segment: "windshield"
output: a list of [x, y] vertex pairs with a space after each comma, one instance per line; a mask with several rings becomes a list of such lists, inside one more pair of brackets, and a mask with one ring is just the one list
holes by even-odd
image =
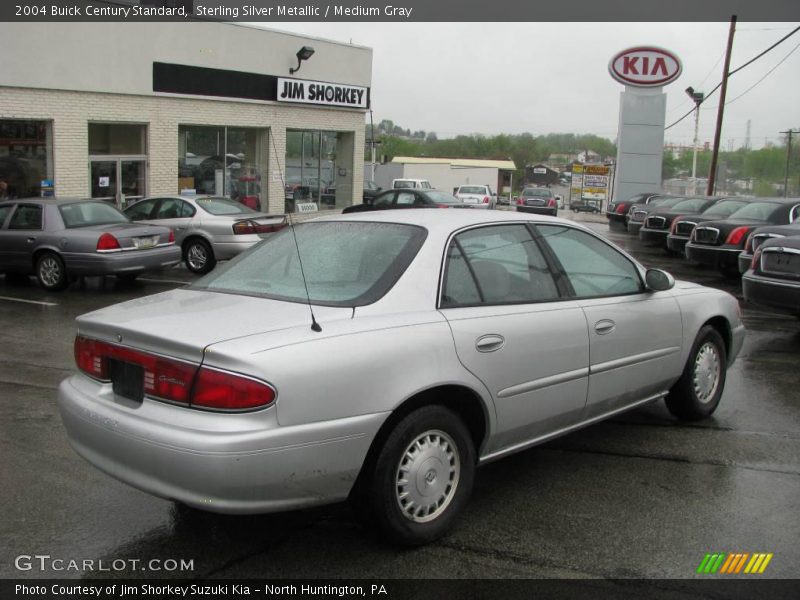
[[727, 217], [729, 216], [747, 204], [747, 202], [742, 200], [726, 200], [717, 203], [702, 213], [705, 218], [707, 216], [712, 217]]
[[[424, 229], [416, 226], [386, 223], [354, 222], [313, 222], [295, 226], [296, 242], [291, 228], [285, 228], [193, 285], [194, 289], [258, 296], [279, 300], [306, 303], [310, 297], [311, 303], [332, 306], [361, 306], [377, 301], [392, 287], [416, 255], [427, 234]], [[298, 246], [302, 261], [302, 273], [298, 259]]]
[[750, 203], [730, 215], [730, 218], [740, 219], [769, 220], [770, 216], [781, 208], [780, 204], [770, 203]]
[[206, 198], [197, 198], [195, 201], [199, 207], [211, 214], [219, 216], [224, 215], [253, 214], [257, 212], [244, 205], [236, 201], [227, 198], [217, 197], [208, 197]]
[[458, 193], [463, 194], [476, 194], [481, 195], [486, 194], [486, 189], [481, 186], [461, 186], [458, 191]]
[[122, 223], [129, 223], [130, 219], [114, 207], [107, 203], [102, 201], [98, 202], [85, 202], [66, 204], [58, 207], [66, 228], [71, 228]]
[[548, 197], [552, 194], [549, 190], [541, 188], [527, 188], [523, 190], [522, 195], [524, 197]]

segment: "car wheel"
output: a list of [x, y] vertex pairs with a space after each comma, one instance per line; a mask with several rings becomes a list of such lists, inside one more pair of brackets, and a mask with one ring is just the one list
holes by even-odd
[[65, 267], [63, 261], [57, 254], [50, 252], [45, 252], [38, 257], [36, 263], [36, 276], [40, 286], [46, 290], [51, 291], [58, 291], [63, 289], [68, 285], [68, 280]]
[[400, 421], [388, 436], [376, 459], [374, 469], [366, 486], [367, 504], [373, 521], [392, 542], [406, 546], [415, 546], [431, 542], [447, 532], [468, 500], [473, 484], [475, 464], [475, 449], [469, 433], [461, 419], [448, 409], [438, 405], [431, 405], [415, 410]]
[[726, 380], [727, 359], [724, 341], [718, 331], [713, 327], [708, 325], [703, 327], [697, 335], [682, 375], [670, 391], [666, 399], [667, 408], [677, 418], [691, 421], [703, 419], [711, 415], [719, 404]]
[[184, 258], [187, 268], [194, 273], [200, 274], [204, 274], [212, 270], [216, 263], [212, 248], [205, 240], [196, 238], [188, 242], [184, 249]]

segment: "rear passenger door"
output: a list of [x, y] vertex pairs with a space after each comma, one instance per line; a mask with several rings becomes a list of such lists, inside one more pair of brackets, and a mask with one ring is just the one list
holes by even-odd
[[1, 250], [3, 264], [11, 267], [27, 269], [31, 268], [33, 252], [39, 242], [43, 227], [43, 209], [42, 205], [19, 202], [10, 217], [6, 231], [2, 232]]
[[589, 359], [587, 326], [582, 310], [574, 300], [565, 297], [565, 289], [554, 279], [532, 230], [524, 224], [477, 226], [458, 233], [449, 243], [444, 267], [439, 309], [450, 324], [459, 361], [485, 384], [494, 399], [497, 417], [492, 447], [484, 448], [484, 455], [517, 446], [576, 422], [584, 409], [587, 391]]

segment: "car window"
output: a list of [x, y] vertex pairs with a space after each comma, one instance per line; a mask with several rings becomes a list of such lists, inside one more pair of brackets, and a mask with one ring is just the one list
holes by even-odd
[[545, 189], [541, 188], [527, 188], [522, 191], [522, 196], [527, 197], [549, 197], [551, 194], [550, 190]]
[[189, 203], [177, 198], [165, 198], [162, 201], [156, 214], [156, 219], [186, 218], [194, 215], [195, 209]]
[[257, 212], [238, 202], [228, 198], [218, 197], [202, 197], [195, 200], [198, 206], [209, 213], [216, 216], [228, 215], [251, 214]]
[[695, 212], [702, 209], [703, 205], [707, 203], [708, 199], [693, 198], [681, 201], [672, 206], [672, 209], [676, 211]]
[[[792, 210], [790, 218], [790, 222], [794, 222], [800, 219], [800, 205], [796, 205]], [[2, 221], [2, 219], [0, 219], [0, 224]]]
[[0, 206], [0, 227], [2, 227], [6, 219], [10, 213], [13, 207], [13, 203], [8, 205]]
[[462, 305], [537, 302], [557, 299], [559, 295], [554, 279], [542, 254], [525, 225], [503, 225], [483, 227], [466, 231], [456, 236], [448, 250], [445, 281], [441, 305], [449, 307]]
[[397, 198], [395, 204], [399, 206], [409, 206], [414, 204], [417, 197], [413, 192], [397, 192]]
[[[278, 232], [196, 283], [192, 288], [218, 292], [260, 296], [281, 300], [306, 303], [310, 297], [311, 303], [331, 306], [362, 306], [376, 301], [392, 287], [416, 255], [427, 234], [426, 230], [417, 226], [388, 223], [353, 222], [311, 222]], [[297, 255], [302, 256], [302, 271]]]
[[373, 206], [378, 207], [389, 207], [393, 205], [396, 192], [391, 192], [380, 195], [373, 201]]
[[42, 230], [42, 207], [39, 205], [19, 204], [9, 223], [8, 229], [13, 230]]
[[426, 193], [427, 198], [432, 201], [438, 204], [451, 204], [462, 205], [461, 201], [452, 195], [445, 192], [442, 192], [433, 190]]
[[465, 194], [474, 194], [483, 195], [487, 193], [485, 188], [481, 186], [461, 186], [458, 191], [458, 193]]
[[59, 211], [66, 228], [71, 228], [129, 222], [129, 218], [109, 203], [101, 201], [88, 201], [66, 204], [59, 206]]
[[131, 220], [145, 220], [149, 219], [154, 205], [157, 199], [149, 199], [134, 204], [128, 207], [124, 212]]
[[771, 202], [750, 203], [730, 215], [730, 218], [740, 219], [769, 220], [770, 216], [781, 209], [781, 205]]
[[397, 181], [393, 184], [395, 188], [413, 188], [414, 186], [414, 182], [412, 181]]
[[419, 187], [425, 189], [433, 189], [431, 183], [425, 180], [423, 181], [421, 181]]
[[590, 234], [570, 227], [560, 226], [538, 225], [538, 229], [558, 260], [577, 297], [581, 298], [638, 293], [644, 290], [637, 268], [629, 259], [609, 245]]
[[722, 201], [715, 204], [702, 213], [704, 217], [728, 217], [748, 203], [745, 201], [730, 200], [732, 201]]

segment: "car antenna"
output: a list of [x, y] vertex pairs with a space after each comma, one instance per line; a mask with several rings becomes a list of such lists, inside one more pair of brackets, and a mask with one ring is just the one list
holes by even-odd
[[[321, 332], [322, 328], [316, 320], [314, 314], [304, 270], [301, 254], [295, 229], [293, 215], [289, 213], [287, 218], [296, 249], [298, 259], [306, 296], [307, 303], [311, 316], [311, 329], [316, 332]], [[283, 189], [285, 190], [286, 184], [284, 176], [275, 146], [274, 138], [270, 132], [270, 137], [273, 149], [276, 159], [276, 163], [280, 177]]]

